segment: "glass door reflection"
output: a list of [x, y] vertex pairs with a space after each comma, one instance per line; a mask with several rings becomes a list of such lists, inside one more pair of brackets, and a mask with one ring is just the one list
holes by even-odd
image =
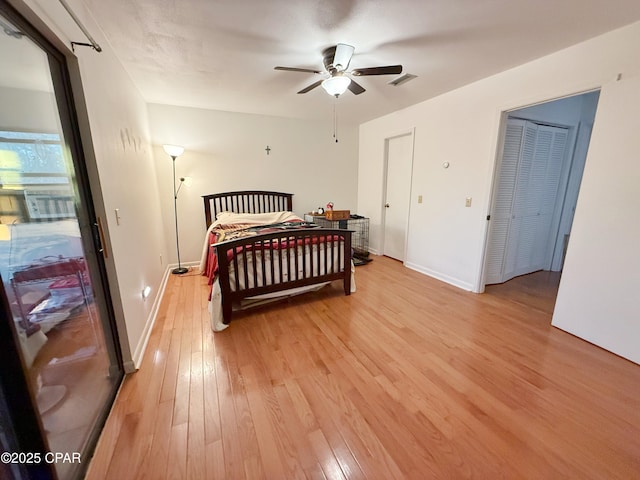
[[[74, 165], [69, 135], [61, 126], [69, 124], [58, 109], [61, 98], [56, 96], [57, 80], [50, 52], [43, 49], [22, 33], [10, 35], [10, 31], [21, 32], [8, 19], [0, 16], [3, 24], [8, 25], [0, 35], [0, 61], [6, 68], [0, 70], [0, 180], [0, 271], [26, 368], [25, 374], [30, 383], [50, 451], [73, 454], [86, 451], [109, 407], [122, 374], [112, 333], [101, 275], [95, 271], [97, 263], [92, 238], [82, 238], [91, 217], [78, 185], [83, 179]], [[83, 465], [61, 463], [54, 465], [60, 479], [76, 478]]]

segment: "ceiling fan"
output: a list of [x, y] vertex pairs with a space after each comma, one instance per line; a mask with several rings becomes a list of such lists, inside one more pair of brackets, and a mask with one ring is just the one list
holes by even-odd
[[347, 71], [355, 48], [350, 45], [340, 43], [334, 46], [326, 48], [322, 53], [324, 66], [326, 71], [302, 68], [277, 66], [273, 69], [288, 71], [319, 74], [325, 76], [328, 74], [327, 78], [315, 82], [296, 93], [301, 94], [306, 93], [321, 85], [329, 94], [337, 97], [349, 89], [353, 94], [358, 95], [366, 91], [365, 89], [347, 75], [358, 76], [364, 76], [398, 74], [402, 73], [402, 65], [381, 66], [377, 67], [361, 68], [355, 69], [351, 71]]

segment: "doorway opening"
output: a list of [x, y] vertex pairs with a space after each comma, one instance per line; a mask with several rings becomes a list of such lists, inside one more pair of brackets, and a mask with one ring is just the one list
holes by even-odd
[[[554, 300], [557, 290], [567, 249], [599, 96], [598, 90], [503, 113], [502, 137], [495, 169], [492, 204], [490, 212], [481, 291], [488, 285], [495, 285], [494, 289], [519, 277], [516, 285], [529, 285], [529, 295], [535, 295], [535, 289], [555, 289]], [[519, 278], [525, 275], [531, 277], [527, 279]]]

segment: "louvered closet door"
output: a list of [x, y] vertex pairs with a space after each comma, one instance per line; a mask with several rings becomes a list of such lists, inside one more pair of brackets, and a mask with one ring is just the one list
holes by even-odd
[[537, 168], [536, 159], [537, 125], [529, 122], [524, 122], [523, 140], [517, 168], [516, 179], [513, 192], [513, 198], [510, 219], [510, 225], [505, 249], [504, 262], [501, 281], [503, 282], [520, 274], [518, 273], [527, 262], [527, 258], [531, 253], [534, 247], [533, 242], [534, 238], [530, 233], [535, 230], [535, 219], [532, 214], [535, 210], [535, 199], [531, 192], [532, 172]]
[[526, 122], [517, 120], [509, 120], [506, 128], [504, 148], [503, 154], [496, 180], [494, 201], [489, 228], [489, 240], [487, 249], [486, 272], [486, 284], [502, 282], [506, 248], [510, 228], [514, 193]]
[[553, 220], [557, 202], [563, 164], [568, 136], [568, 129], [544, 126], [538, 126], [538, 138], [544, 138], [544, 155], [540, 155], [539, 165], [534, 172], [535, 176], [533, 186], [538, 196], [536, 200], [537, 207], [536, 216], [536, 225], [534, 247], [531, 258], [532, 264], [526, 269], [525, 273], [542, 269], [546, 270], [550, 269], [555, 239]]
[[519, 275], [549, 268], [554, 240], [553, 229], [553, 219], [568, 133], [566, 129], [539, 125], [530, 122], [510, 119], [507, 125], [503, 157], [496, 186], [496, 191], [491, 219], [487, 257], [487, 268], [486, 283], [501, 283]]

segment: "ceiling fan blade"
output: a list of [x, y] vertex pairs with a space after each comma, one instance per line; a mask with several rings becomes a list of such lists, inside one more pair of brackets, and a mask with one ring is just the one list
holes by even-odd
[[320, 80], [316, 82], [315, 82], [296, 93], [301, 94], [302, 94], [306, 93], [315, 88], [319, 86], [323, 81], [324, 80]]
[[339, 71], [343, 71], [347, 69], [355, 49], [353, 46], [340, 43], [336, 45], [335, 52], [332, 64], [337, 68], [339, 64], [340, 68], [338, 68]]
[[288, 67], [276, 66], [273, 70], [290, 71], [296, 72], [311, 73], [318, 74], [322, 73], [321, 71], [317, 70], [301, 68], [292, 67]]
[[348, 88], [354, 95], [358, 95], [366, 91], [365, 90], [360, 84], [359, 84], [352, 80], [351, 81], [348, 87]]
[[400, 74], [402, 71], [402, 65], [393, 65], [391, 66], [384, 66], [378, 67], [362, 68], [356, 69], [351, 72], [352, 75], [357, 76], [385, 75], [390, 74]]

